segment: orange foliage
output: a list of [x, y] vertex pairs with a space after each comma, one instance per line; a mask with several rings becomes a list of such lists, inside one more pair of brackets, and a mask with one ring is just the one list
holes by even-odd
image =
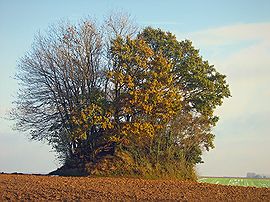
[[107, 73], [110, 80], [114, 85], [115, 98], [114, 107], [117, 112], [119, 113], [114, 116], [119, 119], [120, 126], [118, 133], [120, 137], [130, 137], [139, 139], [143, 138], [152, 139], [159, 131], [163, 129], [175, 113], [181, 109], [181, 96], [177, 89], [173, 86], [172, 65], [161, 53], [155, 53], [142, 39], [123, 39], [119, 37], [114, 42], [111, 50], [114, 66], [112, 70]]
[[101, 128], [105, 129], [109, 129], [113, 128], [113, 126], [110, 120], [111, 114], [110, 112], [103, 113], [103, 111], [101, 107], [95, 104], [91, 104], [86, 108], [79, 112], [73, 112], [71, 120], [72, 132], [72, 139], [86, 139], [87, 137], [87, 133], [93, 125], [97, 126], [98, 124]]

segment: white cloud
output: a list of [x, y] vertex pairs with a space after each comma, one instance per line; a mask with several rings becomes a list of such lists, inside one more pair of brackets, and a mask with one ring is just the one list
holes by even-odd
[[[270, 111], [267, 103], [270, 103], [270, 99], [268, 87], [270, 80], [270, 23], [253, 23], [251, 24], [240, 24], [229, 26], [214, 28], [188, 34], [187, 35], [194, 43], [196, 47], [199, 47], [203, 56], [207, 55], [206, 59], [215, 65], [218, 70], [226, 75], [232, 92], [232, 98], [225, 102], [225, 106], [220, 108], [219, 111], [226, 116], [241, 115], [248, 113], [249, 110], [257, 111]], [[183, 37], [183, 34], [178, 35]]]
[[248, 24], [240, 24], [209, 29], [195, 32], [191, 33], [181, 33], [177, 34], [179, 39], [185, 38], [189, 38], [194, 42], [195, 46], [200, 48], [202, 53], [210, 53], [209, 55], [213, 61], [220, 60], [222, 66], [224, 66], [223, 62], [227, 61], [226, 65], [232, 65], [227, 62], [233, 63], [236, 61], [238, 65], [248, 67], [254, 67], [254, 65], [261, 66], [266, 64], [266, 62], [270, 63], [269, 57], [270, 47], [270, 23], [252, 23]]
[[232, 44], [242, 42], [248, 41], [252, 41], [256, 42], [257, 40], [265, 43], [266, 42], [270, 44], [269, 38], [270, 36], [270, 23], [252, 23], [248, 24], [239, 24], [210, 29], [202, 31], [191, 33], [190, 37], [194, 38], [196, 40], [200, 41], [201, 45], [212, 46], [216, 46]]

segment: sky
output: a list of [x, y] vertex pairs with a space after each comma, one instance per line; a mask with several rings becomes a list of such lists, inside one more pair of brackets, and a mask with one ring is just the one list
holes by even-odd
[[112, 12], [119, 12], [129, 13], [141, 28], [148, 25], [172, 32], [177, 36], [178, 40], [188, 39], [192, 41], [194, 46], [200, 50], [200, 54], [220, 72], [226, 75], [232, 95], [229, 99], [224, 100], [223, 106], [217, 108], [215, 113], [221, 118], [214, 130], [216, 137], [214, 143], [216, 148], [203, 154], [204, 163], [197, 166], [198, 175], [207, 176], [246, 176], [246, 172], [252, 172], [270, 175], [270, 115], [270, 85], [270, 1], [266, 0], [222, 0], [206, 0], [202, 1], [194, 0], [187, 1], [175, 0], [160, 1], [156, 0], [139, 0], [135, 1], [119, 0], [88, 1], [76, 0], [0, 0], [0, 172], [48, 173], [60, 166], [53, 151], [46, 143], [29, 141], [29, 135], [12, 130], [13, 122], [6, 119], [8, 113], [16, 96], [18, 85], [14, 78], [19, 59], [25, 55], [31, 48], [35, 34], [40, 31], [44, 32], [49, 26], [58, 22], [62, 19], [68, 19], [74, 22], [88, 16], [93, 17], [101, 21]]

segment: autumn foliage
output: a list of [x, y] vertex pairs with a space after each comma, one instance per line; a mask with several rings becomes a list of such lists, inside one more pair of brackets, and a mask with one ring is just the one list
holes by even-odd
[[[19, 96], [17, 102], [17, 109], [13, 113], [18, 129], [27, 131], [31, 130], [32, 139], [48, 141], [58, 153], [64, 164], [62, 170], [76, 170], [75, 174], [114, 175], [134, 175], [148, 177], [158, 177], [195, 178], [194, 166], [202, 161], [201, 156], [203, 150], [208, 150], [214, 147], [212, 129], [218, 120], [214, 113], [216, 106], [221, 105], [223, 98], [231, 96], [225, 77], [199, 55], [199, 51], [193, 47], [190, 41], [178, 41], [172, 33], [148, 27], [138, 32], [135, 27], [128, 23], [127, 18], [116, 18], [110, 17], [100, 29], [90, 21], [84, 21], [76, 26], [63, 25], [58, 29], [50, 32], [49, 37], [42, 37], [38, 38], [32, 51], [21, 60], [18, 77], [24, 90]], [[34, 82], [38, 83], [40, 88], [36, 90]]]

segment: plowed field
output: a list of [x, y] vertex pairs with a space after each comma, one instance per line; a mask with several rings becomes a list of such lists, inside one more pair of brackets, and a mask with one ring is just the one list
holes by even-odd
[[150, 180], [127, 178], [103, 178], [81, 177], [68, 177], [46, 176], [24, 175], [0, 174], [0, 201], [19, 201], [24, 200], [39, 201], [43, 200], [50, 201], [101, 201], [121, 200], [126, 201], [142, 200], [153, 201], [173, 200], [182, 201], [270, 201], [270, 188], [241, 187], [237, 186], [228, 186], [200, 183], [187, 181], [167, 180]]

